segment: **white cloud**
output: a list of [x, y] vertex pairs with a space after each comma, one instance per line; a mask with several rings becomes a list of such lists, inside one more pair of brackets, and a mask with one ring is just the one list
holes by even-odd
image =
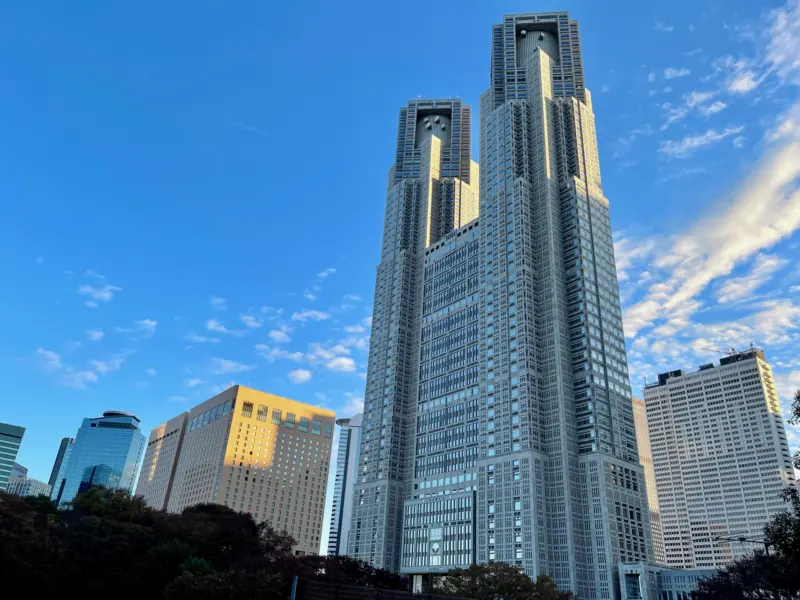
[[776, 255], [760, 254], [755, 257], [752, 269], [747, 275], [728, 279], [723, 282], [717, 290], [717, 300], [723, 304], [733, 302], [747, 298], [754, 292], [771, 279], [773, 274], [787, 264], [787, 261]]
[[93, 269], [87, 269], [82, 275], [85, 277], [90, 277], [95, 278], [100, 280], [104, 280], [105, 276], [99, 273]]
[[320, 280], [324, 280], [326, 279], [331, 275], [336, 273], [336, 269], [334, 268], [328, 268], [317, 274], [317, 278]]
[[348, 392], [344, 394], [348, 401], [346, 405], [342, 408], [341, 413], [347, 417], [351, 417], [359, 413], [362, 413], [364, 408], [364, 400], [362, 396], [356, 393]]
[[47, 370], [60, 370], [63, 366], [61, 356], [55, 352], [41, 348], [38, 348], [36, 352], [44, 361], [44, 368]]
[[226, 328], [222, 322], [216, 319], [211, 319], [206, 322], [206, 329], [213, 332], [222, 333], [233, 336], [237, 337], [241, 337], [247, 334], [247, 332], [243, 330], [230, 330]]
[[345, 294], [343, 298], [346, 301], [352, 301], [357, 302], [362, 300], [363, 299], [359, 296], [355, 294]]
[[292, 352], [284, 349], [272, 347], [262, 344], [255, 345], [256, 352], [266, 359], [271, 362], [278, 360], [289, 360], [299, 362], [305, 359], [304, 353], [300, 352]]
[[666, 68], [663, 73], [665, 79], [669, 80], [686, 76], [692, 73], [690, 70], [685, 68]]
[[362, 333], [366, 331], [366, 328], [362, 325], [349, 325], [351, 326], [346, 326], [344, 327], [344, 331], [348, 333]]
[[63, 384], [77, 389], [84, 389], [87, 383], [96, 383], [98, 379], [97, 375], [91, 371], [77, 371], [67, 370], [62, 377]]
[[749, 177], [728, 197], [723, 197], [712, 212], [662, 250], [655, 265], [664, 273], [653, 282], [639, 301], [625, 311], [625, 332], [630, 338], [658, 321], [669, 321], [681, 306], [692, 300], [716, 278], [728, 275], [736, 265], [787, 237], [800, 227], [800, 139], [784, 141], [783, 145], [766, 155], [757, 165]]
[[99, 361], [95, 360], [89, 361], [93, 369], [98, 373], [104, 375], [119, 370], [122, 366], [124, 362], [124, 358], [120, 357], [116, 357], [108, 361]]
[[84, 305], [90, 308], [96, 308], [100, 305], [96, 302], [92, 301], [86, 301], [85, 300]]
[[297, 312], [293, 313], [291, 319], [294, 321], [303, 322], [303, 323], [309, 320], [318, 321], [325, 320], [331, 317], [329, 313], [316, 310], [304, 310], [306, 311]]
[[108, 302], [113, 298], [115, 293], [122, 290], [120, 287], [111, 285], [106, 285], [101, 288], [99, 288], [89, 285], [81, 285], [78, 289], [78, 295], [87, 295], [95, 301]]
[[308, 290], [307, 290], [303, 292], [303, 296], [308, 300], [310, 301], [314, 301], [318, 298], [315, 294]]
[[332, 359], [326, 363], [326, 367], [331, 370], [340, 372], [349, 373], [356, 371], [355, 361], [352, 358], [344, 356], [339, 356]]
[[311, 371], [304, 369], [296, 369], [287, 373], [287, 375], [292, 382], [296, 384], [301, 384], [309, 381], [312, 377]]
[[309, 351], [307, 355], [307, 358], [312, 361], [329, 361], [341, 355], [350, 355], [350, 350], [342, 344], [337, 344], [330, 347], [326, 347], [319, 343], [311, 343], [309, 346]]
[[269, 306], [263, 306], [260, 310], [262, 314], [268, 315], [267, 319], [268, 318], [272, 320], [279, 318], [283, 313], [283, 309], [273, 307]]
[[188, 387], [192, 388], [206, 383], [205, 380], [198, 378], [191, 378], [187, 380], [186, 379], [185, 385]]
[[716, 101], [709, 105], [700, 107], [699, 110], [702, 115], [706, 117], [709, 117], [720, 112], [729, 106], [724, 102], [720, 101]]
[[746, 145], [745, 144], [747, 138], [743, 136], [738, 136], [733, 139], [732, 143], [734, 147], [738, 148], [742, 148]]
[[105, 335], [103, 331], [97, 330], [87, 330], [86, 333], [89, 340], [94, 341], [99, 341], [103, 339]]
[[669, 33], [674, 32], [674, 26], [669, 25], [661, 21], [657, 20], [654, 25], [654, 29], [658, 31]]
[[185, 340], [194, 343], [217, 343], [220, 341], [218, 338], [202, 336], [190, 331], [185, 338]]
[[701, 148], [722, 140], [732, 135], [740, 134], [744, 128], [743, 126], [725, 128], [721, 133], [711, 128], [701, 135], [688, 136], [676, 141], [670, 140], [662, 142], [658, 151], [676, 158], [684, 158], [689, 156], [695, 151]]
[[[718, 94], [714, 91], [700, 91], [694, 90], [682, 96], [682, 104], [675, 106], [671, 103], [663, 103], [662, 108], [666, 114], [667, 118], [665, 122], [661, 127], [661, 131], [666, 130], [669, 126], [682, 120], [695, 110], [703, 114], [708, 110], [707, 103]], [[721, 108], [715, 107], [714, 112], [719, 112]]]
[[145, 374], [152, 377], [157, 375], [158, 371], [154, 368], [148, 368], [145, 370]]
[[651, 71], [648, 75], [648, 81], [650, 82], [654, 82], [656, 79], [656, 73]]
[[629, 279], [628, 271], [637, 263], [650, 256], [656, 245], [656, 240], [652, 239], [636, 240], [633, 238], [624, 237], [617, 235], [614, 240], [614, 250], [617, 274], [619, 281], [625, 281]]
[[276, 329], [270, 331], [268, 335], [273, 342], [278, 343], [287, 343], [291, 341], [291, 339], [286, 330], [282, 329]]
[[215, 310], [222, 311], [226, 310], [227, 308], [226, 300], [223, 298], [214, 296], [210, 296], [209, 303], [210, 301], [211, 308]]
[[262, 322], [255, 317], [251, 315], [245, 314], [246, 315], [241, 315], [240, 319], [244, 325], [250, 328], [258, 328], [262, 326]]
[[174, 395], [170, 397], [170, 401], [172, 402], [179, 403], [184, 403], [188, 400], [185, 397], [177, 395]]
[[140, 331], [146, 334], [153, 334], [156, 330], [157, 325], [157, 321], [150, 319], [144, 319], [135, 322], [139, 331]]
[[227, 374], [245, 372], [255, 369], [255, 365], [248, 365], [231, 360], [214, 357], [211, 359], [210, 372], [215, 375]]

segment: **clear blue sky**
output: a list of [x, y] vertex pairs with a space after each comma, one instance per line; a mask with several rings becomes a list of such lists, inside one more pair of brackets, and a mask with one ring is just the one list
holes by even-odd
[[488, 86], [491, 26], [505, 13], [568, 9], [581, 25], [586, 80], [594, 99], [605, 191], [612, 206], [634, 386], [668, 368], [695, 366], [719, 357], [711, 349], [760, 343], [773, 363], [784, 402], [800, 378], [800, 285], [798, 239], [800, 16], [797, 2], [574, 2], [462, 1], [446, 3], [325, 2], [9, 3], [0, 9], [0, 367], [0, 420], [28, 427], [18, 460], [46, 480], [61, 437], [75, 434], [82, 418], [113, 408], [137, 413], [147, 430], [233, 381], [348, 413], [356, 410], [363, 395], [374, 271], [378, 260], [387, 172], [393, 160], [398, 108], [410, 98], [459, 96], [475, 107], [475, 140], [479, 95]]

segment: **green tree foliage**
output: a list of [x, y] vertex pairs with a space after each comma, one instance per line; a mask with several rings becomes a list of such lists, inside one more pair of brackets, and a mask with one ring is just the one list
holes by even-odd
[[437, 594], [482, 600], [569, 600], [573, 595], [569, 592], [560, 592], [550, 577], [541, 575], [534, 582], [519, 567], [499, 562], [491, 562], [483, 565], [472, 565], [466, 569], [456, 569], [439, 578], [434, 587], [434, 592]]
[[346, 557], [295, 556], [292, 548], [296, 542], [287, 534], [274, 530], [267, 523], [256, 524], [249, 515], [237, 513], [226, 507], [210, 504], [194, 506], [177, 515], [149, 509], [140, 498], [132, 498], [125, 493], [97, 487], [77, 496], [70, 509], [60, 511], [46, 498], [22, 498], [0, 493], [0, 581], [22, 583], [26, 594], [37, 599], [63, 598], [74, 595], [85, 600], [112, 597], [116, 599], [220, 600], [231, 599], [288, 600], [294, 575], [325, 582], [393, 589], [407, 589], [406, 579]]
[[789, 488], [784, 493], [785, 498], [791, 505], [791, 511], [777, 515], [764, 529], [764, 540], [770, 552], [758, 550], [752, 555], [739, 560], [720, 571], [712, 578], [700, 582], [698, 589], [693, 595], [695, 600], [800, 600], [800, 493], [794, 488]]

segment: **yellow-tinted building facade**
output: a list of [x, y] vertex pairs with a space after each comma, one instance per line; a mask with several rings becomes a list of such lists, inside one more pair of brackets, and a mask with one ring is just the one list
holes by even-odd
[[334, 412], [241, 386], [235, 386], [190, 409], [188, 414], [183, 439], [167, 504], [167, 511], [177, 512], [199, 503], [218, 503], [252, 515], [256, 521], [267, 521], [277, 530], [286, 530], [296, 541], [296, 553], [315, 554], [319, 552], [335, 416]]

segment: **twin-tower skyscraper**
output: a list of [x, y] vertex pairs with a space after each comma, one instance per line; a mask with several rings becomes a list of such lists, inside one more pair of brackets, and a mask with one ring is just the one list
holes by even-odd
[[414, 100], [400, 110], [395, 163], [390, 173], [380, 263], [378, 267], [360, 452], [347, 554], [384, 568], [418, 576], [495, 560], [522, 566], [531, 577], [544, 572], [583, 599], [614, 598], [616, 563], [651, 559], [653, 554], [643, 472], [638, 457], [608, 203], [602, 189], [591, 95], [584, 84], [578, 25], [566, 12], [508, 15], [492, 31], [491, 84], [480, 100], [480, 169], [471, 159], [471, 110], [458, 99]]

